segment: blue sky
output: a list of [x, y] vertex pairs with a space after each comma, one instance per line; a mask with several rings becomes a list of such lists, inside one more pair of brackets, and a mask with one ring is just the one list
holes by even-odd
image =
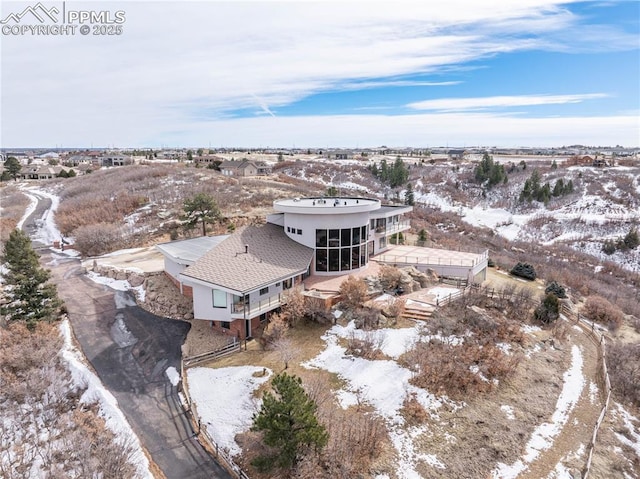
[[[640, 146], [640, 1], [567, 2], [548, 0], [491, 1], [449, 0], [424, 2], [185, 2], [66, 2], [66, 9], [125, 11], [124, 33], [117, 36], [54, 36], [2, 35], [0, 146], [233, 146], [270, 147], [499, 145], [504, 146], [559, 146], [571, 144]], [[1, 2], [1, 19], [34, 3]], [[62, 2], [42, 2], [49, 8]]]

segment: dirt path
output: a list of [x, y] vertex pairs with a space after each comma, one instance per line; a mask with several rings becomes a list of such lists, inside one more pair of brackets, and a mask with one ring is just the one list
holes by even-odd
[[547, 477], [561, 461], [565, 468], [581, 471], [585, 465], [587, 449], [593, 429], [602, 408], [602, 392], [597, 388], [598, 360], [597, 346], [577, 326], [569, 325], [570, 335], [565, 342], [563, 347], [569, 348], [576, 344], [580, 349], [583, 361], [582, 374], [585, 379], [580, 398], [567, 420], [560, 433], [556, 436], [552, 446], [542, 452], [538, 458], [529, 464], [528, 470], [517, 477], [520, 479], [536, 479]]

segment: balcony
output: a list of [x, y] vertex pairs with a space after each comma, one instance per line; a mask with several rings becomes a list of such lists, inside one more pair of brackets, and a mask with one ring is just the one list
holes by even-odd
[[402, 220], [396, 223], [387, 222], [386, 226], [378, 226], [374, 229], [376, 236], [388, 235], [391, 234], [396, 233], [410, 229], [410, 220]]
[[281, 292], [279, 294], [268, 297], [259, 301], [248, 304], [240, 303], [234, 303], [232, 306], [231, 316], [235, 319], [242, 318], [252, 318], [263, 313], [270, 311], [284, 304], [284, 298]]

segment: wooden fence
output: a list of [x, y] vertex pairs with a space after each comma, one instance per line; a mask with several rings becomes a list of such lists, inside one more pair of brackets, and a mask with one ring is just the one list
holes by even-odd
[[598, 381], [602, 391], [606, 394], [602, 409], [595, 424], [588, 448], [588, 455], [586, 463], [582, 473], [583, 479], [587, 479], [590, 473], [594, 450], [596, 445], [597, 436], [609, 406], [611, 394], [611, 385], [606, 362], [606, 343], [605, 336], [599, 332], [594, 322], [588, 321], [578, 313], [572, 311], [563, 305], [562, 313], [569, 319], [579, 326], [597, 347], [598, 351], [599, 374]]
[[[186, 379], [186, 371], [188, 367], [183, 360], [181, 363], [180, 380], [178, 387], [179, 394], [182, 406], [192, 425], [192, 427], [199, 441], [206, 450], [215, 457], [218, 463], [222, 466], [236, 479], [249, 479], [249, 476], [236, 464], [225, 448], [221, 448], [217, 442], [211, 437], [206, 428], [201, 428], [201, 420], [197, 410], [197, 406], [192, 400], [189, 392], [188, 383]], [[239, 348], [239, 342], [237, 347]]]
[[192, 367], [198, 364], [209, 361], [217, 359], [240, 350], [241, 346], [241, 342], [235, 337], [233, 337], [233, 341], [225, 346], [209, 352], [184, 358], [184, 365], [187, 367]]

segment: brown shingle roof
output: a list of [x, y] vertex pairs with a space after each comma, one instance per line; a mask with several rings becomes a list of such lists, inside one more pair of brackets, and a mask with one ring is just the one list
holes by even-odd
[[[313, 256], [313, 249], [297, 243], [286, 236], [282, 227], [271, 224], [257, 226], [249, 226], [242, 228], [208, 252], [185, 270], [182, 275], [236, 291], [246, 293], [303, 272], [307, 270]], [[245, 245], [248, 245], [248, 253], [245, 253]]]

